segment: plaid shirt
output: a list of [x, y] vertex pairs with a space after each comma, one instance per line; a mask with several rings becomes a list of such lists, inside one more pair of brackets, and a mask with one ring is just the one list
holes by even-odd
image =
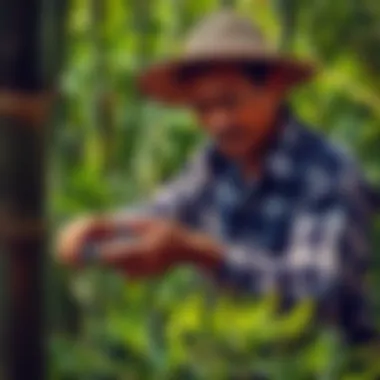
[[348, 305], [345, 314], [355, 312], [352, 317], [343, 317], [363, 324], [368, 317], [363, 296], [363, 277], [369, 262], [369, 241], [368, 237], [371, 207], [365, 183], [353, 162], [315, 133], [305, 128], [292, 118], [278, 133], [274, 144], [268, 153], [260, 179], [246, 184], [239, 175], [239, 170], [212, 147], [206, 147], [195, 159], [174, 181], [163, 188], [146, 208], [148, 213], [174, 219], [206, 232], [225, 243], [224, 264], [218, 274], [218, 278], [245, 291], [261, 294], [279, 288], [282, 294], [294, 300], [312, 297], [322, 302], [335, 296], [335, 300]]

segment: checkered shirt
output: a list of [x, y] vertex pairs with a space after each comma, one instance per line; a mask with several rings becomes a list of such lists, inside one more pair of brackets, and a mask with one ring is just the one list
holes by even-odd
[[[297, 300], [311, 297], [322, 302], [335, 296], [338, 301], [349, 305], [346, 314], [355, 310], [353, 319], [363, 324], [367, 317], [362, 294], [364, 288], [363, 279], [369, 263], [369, 225], [371, 217], [371, 207], [366, 184], [355, 164], [346, 155], [296, 120], [292, 119], [277, 133], [275, 141], [266, 157], [260, 179], [246, 183], [239, 174], [238, 168], [211, 145], [201, 151], [174, 181], [164, 186], [145, 208], [148, 214], [174, 219], [186, 225], [202, 230], [225, 243], [224, 262], [217, 276], [219, 280], [246, 292], [262, 294], [276, 289], [290, 299]], [[349, 294], [348, 302], [342, 295]]]

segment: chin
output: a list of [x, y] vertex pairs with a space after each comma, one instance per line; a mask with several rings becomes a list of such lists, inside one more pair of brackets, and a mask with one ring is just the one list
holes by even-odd
[[227, 146], [222, 147], [221, 150], [224, 155], [230, 159], [239, 161], [245, 158], [250, 154], [251, 148], [246, 147], [242, 147], [240, 143], [237, 147], [234, 143], [233, 145]]

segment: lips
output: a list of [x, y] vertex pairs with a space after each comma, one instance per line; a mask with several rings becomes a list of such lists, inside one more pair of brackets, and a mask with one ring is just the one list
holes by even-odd
[[222, 143], [227, 143], [233, 141], [239, 141], [244, 140], [245, 137], [244, 134], [235, 128], [231, 128], [230, 130], [224, 131], [216, 136], [217, 140]]

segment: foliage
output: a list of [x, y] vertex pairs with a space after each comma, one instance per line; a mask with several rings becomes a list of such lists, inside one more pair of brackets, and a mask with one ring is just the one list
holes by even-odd
[[129, 283], [125, 288], [118, 278], [109, 279], [107, 292], [110, 296], [105, 307], [100, 310], [97, 295], [91, 285], [94, 280], [100, 281], [97, 274], [92, 273], [78, 279], [76, 286], [77, 297], [81, 300], [82, 311], [88, 315], [80, 336], [75, 339], [63, 334], [57, 334], [52, 342], [54, 378], [155, 379], [184, 378], [207, 379], [242, 379], [254, 373], [273, 379], [336, 378], [360, 373], [361, 379], [371, 379], [380, 369], [375, 357], [349, 353], [343, 345], [335, 331], [319, 331], [313, 321], [313, 304], [306, 301], [289, 314], [279, 313], [276, 297], [272, 296], [256, 302], [230, 295], [210, 299], [213, 289], [204, 285], [188, 287], [185, 283], [196, 274], [183, 271], [171, 273], [163, 282], [155, 284], [154, 298], [146, 299], [146, 285], [139, 283]]
[[96, 280], [100, 283], [99, 274], [92, 272], [78, 278], [74, 290], [82, 306], [81, 312], [86, 314], [85, 323], [79, 337], [74, 339], [66, 334], [56, 334], [52, 342], [53, 361], [52, 378], [63, 379], [178, 379], [182, 378], [197, 379], [244, 379], [255, 374], [271, 379], [306, 379], [311, 378], [374, 379], [380, 372], [380, 367], [375, 352], [368, 351], [349, 352], [335, 330], [320, 330], [313, 320], [314, 307], [310, 300], [298, 305], [292, 313], [280, 313], [275, 295], [256, 301], [232, 294], [216, 298], [212, 287], [194, 282], [196, 274], [182, 269], [168, 275], [165, 280], [154, 284], [155, 291], [147, 298], [147, 285], [140, 283], [125, 283], [124, 279], [113, 277], [106, 282], [103, 277], [102, 285], [107, 283], [107, 304], [99, 308], [98, 292], [90, 285]]
[[[315, 82], [296, 92], [293, 101], [298, 114], [335, 140], [352, 150], [373, 182], [380, 180], [380, 106], [379, 36], [380, 4], [377, 0], [364, 0], [359, 2], [306, 0], [242, 0], [224, 2], [215, 0], [149, 0], [145, 1], [109, 0], [73, 0], [69, 9], [66, 38], [66, 59], [61, 79], [62, 100], [54, 124], [50, 169], [52, 228], [81, 212], [109, 210], [148, 196], [157, 184], [174, 174], [203, 138], [190, 117], [184, 110], [169, 110], [142, 100], [135, 87], [135, 74], [147, 63], [179, 48], [177, 41], [195, 19], [225, 3], [252, 17], [265, 31], [272, 41], [302, 56], [310, 56], [324, 64], [324, 70]], [[380, 369], [370, 353], [348, 352], [333, 331], [316, 331], [309, 319], [313, 305], [305, 304], [288, 316], [278, 316], [275, 299], [248, 302], [231, 296], [216, 297], [207, 285], [193, 273], [180, 270], [158, 281], [134, 284], [114, 274], [92, 269], [79, 274], [67, 273], [53, 264], [49, 278], [49, 292], [51, 332], [52, 379], [206, 379], [249, 378], [248, 371], [265, 374], [271, 379], [375, 379]], [[380, 281], [377, 257], [371, 274], [375, 285]], [[374, 300], [379, 310], [380, 298], [374, 294]], [[374, 238], [375, 252], [378, 243]]]

